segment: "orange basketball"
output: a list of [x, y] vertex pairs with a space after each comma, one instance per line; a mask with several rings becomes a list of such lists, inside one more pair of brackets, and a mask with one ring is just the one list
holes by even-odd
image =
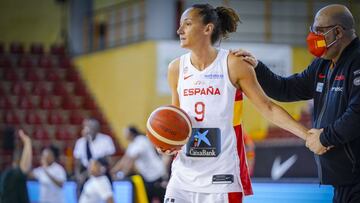
[[179, 150], [185, 144], [186, 144], [192, 132], [192, 128], [190, 119], [188, 115], [184, 111], [177, 107], [171, 105], [167, 106], [162, 106], [154, 110], [149, 117], [147, 123], [147, 135], [153, 144], [157, 147], [163, 150]]

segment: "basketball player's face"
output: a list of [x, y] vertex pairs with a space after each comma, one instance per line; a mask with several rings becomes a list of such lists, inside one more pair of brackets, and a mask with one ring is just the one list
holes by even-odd
[[203, 33], [205, 29], [205, 25], [203, 24], [201, 16], [199, 16], [198, 11], [198, 10], [193, 8], [189, 8], [182, 14], [180, 22], [180, 26], [177, 32], [180, 38], [180, 43], [181, 47], [185, 48], [189, 48], [193, 46], [197, 43], [205, 39], [203, 37]]

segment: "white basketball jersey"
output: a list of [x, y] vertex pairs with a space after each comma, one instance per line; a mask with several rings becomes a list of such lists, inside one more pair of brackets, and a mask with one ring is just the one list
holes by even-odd
[[190, 53], [181, 56], [180, 61], [178, 87], [177, 91], [179, 96], [180, 106], [190, 117], [193, 125], [193, 132], [189, 141], [178, 154], [174, 160], [172, 167], [172, 174], [168, 187], [172, 187], [190, 191], [205, 193], [216, 193], [239, 192], [243, 191], [245, 195], [252, 193], [250, 180], [246, 162], [241, 125], [242, 101], [242, 92], [234, 87], [229, 78], [227, 62], [229, 51], [220, 49], [215, 60], [204, 70], [200, 71], [191, 64], [190, 57]]

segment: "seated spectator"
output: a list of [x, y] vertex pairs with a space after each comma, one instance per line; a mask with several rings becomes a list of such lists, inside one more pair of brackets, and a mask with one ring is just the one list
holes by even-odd
[[39, 197], [40, 202], [53, 203], [64, 203], [64, 200], [62, 191], [62, 187], [66, 179], [66, 173], [64, 167], [58, 163], [59, 153], [59, 149], [54, 146], [50, 146], [42, 149], [41, 162], [42, 166], [34, 169], [31, 175], [39, 181], [40, 185], [40, 199]]
[[111, 180], [107, 174], [108, 168], [108, 161], [104, 158], [97, 159], [92, 159], [89, 164], [88, 171], [91, 177], [85, 182], [83, 190], [80, 196], [79, 203], [114, 203], [113, 194]]
[[0, 203], [30, 203], [26, 183], [27, 179], [27, 175], [31, 169], [32, 157], [32, 144], [31, 140], [28, 135], [25, 134], [23, 130], [19, 130], [19, 136], [23, 144], [23, 149], [20, 160], [15, 157], [13, 161], [12, 167], [6, 170], [1, 174], [0, 181]]
[[125, 176], [129, 174], [129, 173], [135, 166], [144, 180], [145, 185], [149, 201], [152, 202], [153, 198], [156, 198], [162, 202], [164, 198], [166, 185], [164, 185], [167, 175], [165, 165], [162, 160], [156, 152], [155, 149], [147, 137], [140, 133], [136, 127], [131, 126], [125, 129], [124, 134], [126, 138], [129, 142], [129, 144], [124, 156], [120, 159], [112, 169], [111, 172], [114, 176], [119, 173]]
[[97, 120], [92, 118], [88, 118], [83, 121], [82, 137], [77, 140], [75, 146], [74, 150], [75, 166], [75, 177], [77, 181], [78, 185], [78, 194], [80, 194], [84, 183], [88, 177], [87, 170], [89, 163], [90, 159], [96, 159], [113, 155], [115, 152], [115, 147], [113, 142], [110, 136], [100, 133], [100, 124]]

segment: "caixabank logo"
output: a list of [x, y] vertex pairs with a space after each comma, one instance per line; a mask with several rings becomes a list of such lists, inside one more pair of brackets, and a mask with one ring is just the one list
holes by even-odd
[[192, 157], [216, 157], [220, 154], [221, 150], [221, 138], [220, 129], [218, 128], [193, 128], [192, 131], [192, 135], [188, 142], [186, 146], [186, 155]]

